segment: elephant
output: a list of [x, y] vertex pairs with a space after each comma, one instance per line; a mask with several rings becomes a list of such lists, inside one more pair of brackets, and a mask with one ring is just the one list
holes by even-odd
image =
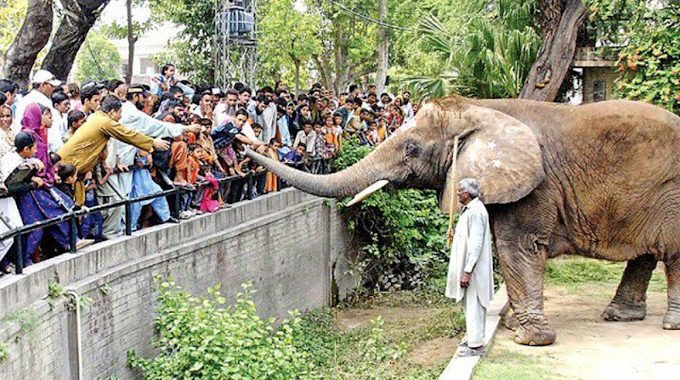
[[[437, 189], [441, 212], [448, 213], [451, 207], [449, 200], [458, 180], [468, 177], [477, 178], [481, 188], [481, 200], [487, 205], [497, 254], [516, 323], [515, 342], [527, 345], [550, 345], [557, 339], [543, 312], [543, 274], [546, 260], [566, 253], [627, 263], [614, 297], [603, 312], [604, 320], [623, 321], [644, 319], [646, 311], [646, 291], [657, 261], [663, 261], [666, 270], [668, 307], [662, 325], [664, 329], [680, 330], [680, 154], [680, 117], [657, 106], [628, 100], [614, 100], [576, 106], [519, 99], [471, 99], [459, 95], [427, 102], [412, 121], [401, 128], [355, 165], [333, 174], [314, 175], [293, 169], [253, 152], [246, 154], [296, 188], [323, 197], [344, 198], [381, 181], [397, 188]], [[456, 135], [459, 142], [455, 166], [453, 150]]]

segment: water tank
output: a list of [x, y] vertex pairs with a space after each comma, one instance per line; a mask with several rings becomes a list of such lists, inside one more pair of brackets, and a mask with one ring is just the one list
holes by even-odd
[[229, 7], [228, 14], [228, 32], [230, 36], [241, 36], [253, 32], [254, 28], [254, 15], [246, 11], [244, 7], [233, 5]]

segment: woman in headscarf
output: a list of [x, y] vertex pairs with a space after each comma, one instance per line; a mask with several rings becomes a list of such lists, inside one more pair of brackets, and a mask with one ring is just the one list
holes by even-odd
[[[43, 110], [36, 104], [32, 104], [27, 107], [22, 121], [23, 131], [32, 133], [35, 138], [37, 149], [35, 155], [44, 165], [44, 169], [37, 174], [44, 181], [41, 186], [18, 196], [18, 202], [23, 223], [27, 225], [40, 221], [60, 216], [74, 209], [74, 201], [53, 186], [54, 182], [54, 170], [48, 153], [47, 129], [51, 127], [51, 114], [49, 109]], [[53, 226], [33, 231], [25, 236], [25, 247], [26, 257], [39, 258], [34, 254], [39, 246], [43, 247], [43, 252], [49, 256], [66, 251], [70, 246], [69, 233], [69, 225], [66, 221]], [[42, 244], [43, 236], [46, 229], [50, 238]], [[30, 265], [32, 261], [25, 259], [25, 265]]]
[[14, 132], [10, 129], [13, 122], [12, 113], [11, 107], [4, 105], [0, 105], [0, 159], [6, 154], [14, 150]]
[[51, 111], [50, 109], [36, 103], [32, 103], [26, 107], [23, 119], [21, 123], [23, 131], [31, 132], [35, 136], [37, 147], [37, 151], [35, 155], [44, 165], [45, 169], [43, 173], [39, 173], [40, 177], [49, 184], [54, 184], [54, 169], [49, 154], [47, 139], [48, 131], [52, 124]]

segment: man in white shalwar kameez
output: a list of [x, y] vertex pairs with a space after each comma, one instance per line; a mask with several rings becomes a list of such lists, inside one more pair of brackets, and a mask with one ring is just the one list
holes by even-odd
[[462, 180], [457, 184], [456, 193], [458, 200], [463, 206], [454, 233], [447, 279], [446, 296], [459, 302], [463, 299], [466, 321], [466, 333], [467, 341], [461, 344], [462, 348], [459, 356], [477, 356], [483, 354], [484, 337], [486, 313], [489, 303], [493, 296], [493, 279], [491, 233], [488, 214], [484, 205], [478, 197], [480, 192], [479, 186], [476, 180], [468, 178]]
[[[195, 132], [200, 130], [196, 127], [164, 122], [153, 118], [139, 109], [143, 103], [145, 89], [139, 85], [134, 85], [128, 88], [121, 83], [118, 90], [123, 91], [126, 95], [113, 92], [122, 102], [122, 114], [120, 123], [129, 129], [134, 130], [152, 138], [179, 137], [186, 131]], [[117, 166], [125, 168], [134, 165], [138, 149], [133, 146], [113, 139], [109, 144], [109, 148], [107, 160], [108, 165], [115, 168]], [[124, 171], [110, 177], [107, 186], [115, 187], [115, 191], [111, 192], [109, 198], [111, 202], [121, 199], [117, 193], [128, 199], [133, 188], [133, 171]], [[110, 239], [121, 233], [122, 227], [123, 206], [116, 208], [110, 218], [105, 218], [104, 223], [105, 236]], [[157, 198], [152, 200], [141, 202], [141, 205], [152, 204], [152, 207], [162, 210], [168, 209], [165, 198]], [[136, 192], [137, 197], [149, 194], [140, 190]], [[155, 182], [145, 188], [154, 188]], [[157, 191], [162, 191], [158, 186]]]

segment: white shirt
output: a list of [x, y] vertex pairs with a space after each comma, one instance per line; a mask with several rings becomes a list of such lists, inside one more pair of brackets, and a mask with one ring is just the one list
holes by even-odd
[[315, 131], [310, 131], [310, 134], [305, 134], [304, 130], [297, 133], [293, 146], [295, 148], [301, 143], [306, 144], [306, 152], [310, 153], [311, 155], [315, 155], [316, 135]]
[[[494, 290], [491, 243], [491, 233], [488, 214], [484, 205], [479, 199], [475, 198], [464, 207], [457, 224], [456, 224], [448, 271], [446, 291], [445, 295], [450, 298], [455, 298], [456, 302], [460, 302], [467, 291], [475, 292], [480, 302], [484, 307], [488, 307], [489, 302], [492, 298]], [[470, 286], [466, 289], [460, 288], [460, 282], [463, 272], [471, 273]]]

